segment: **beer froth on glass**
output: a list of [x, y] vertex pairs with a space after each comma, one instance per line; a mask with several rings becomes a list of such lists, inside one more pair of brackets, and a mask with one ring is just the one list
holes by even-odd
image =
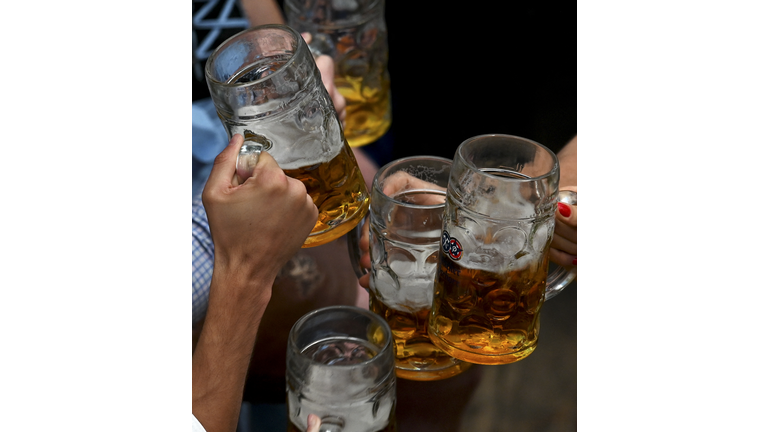
[[554, 215], [558, 198], [559, 165], [556, 155], [545, 147], [528, 139], [505, 135], [483, 135], [466, 140], [457, 148], [448, 186], [440, 252], [438, 256], [434, 299], [429, 319], [428, 330], [432, 342], [451, 356], [473, 363], [494, 365], [510, 363], [523, 359], [532, 353], [538, 344], [541, 304], [558, 293], [574, 279], [576, 270], [549, 272], [548, 252], [555, 226]]
[[[344, 137], [339, 120], [308, 47], [301, 36], [295, 30], [283, 25], [264, 25], [245, 30], [225, 41], [210, 55], [205, 68], [206, 79], [218, 115], [230, 138], [237, 133], [243, 135], [245, 140], [238, 158], [238, 177], [246, 177], [261, 151], [268, 151], [287, 175], [303, 182], [319, 211], [318, 221], [302, 247], [310, 247], [327, 243], [343, 235], [355, 227], [367, 212], [369, 197], [365, 183], [353, 153]], [[241, 168], [247, 174], [240, 176]]]

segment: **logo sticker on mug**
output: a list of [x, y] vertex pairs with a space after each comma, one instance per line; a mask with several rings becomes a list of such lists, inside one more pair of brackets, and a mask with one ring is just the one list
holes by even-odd
[[463, 253], [463, 249], [460, 242], [455, 238], [450, 236], [447, 231], [444, 231], [442, 235], [442, 248], [444, 252], [454, 260], [460, 260]]

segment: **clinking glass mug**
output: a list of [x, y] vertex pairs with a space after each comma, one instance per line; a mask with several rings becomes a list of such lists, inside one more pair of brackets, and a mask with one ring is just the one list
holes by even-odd
[[537, 346], [540, 323], [540, 312], [544, 302], [561, 292], [576, 276], [576, 267], [567, 270], [560, 268], [549, 274], [548, 253], [555, 226], [554, 215], [558, 200], [576, 205], [576, 194], [572, 192], [558, 192], [559, 161], [553, 152], [534, 141], [509, 135], [482, 135], [465, 140], [456, 150], [448, 184], [440, 252], [438, 256], [432, 307], [429, 318], [428, 333], [433, 343], [452, 357], [473, 363], [490, 365], [511, 363], [529, 356]]
[[385, 0], [284, 0], [284, 7], [287, 24], [299, 31], [312, 34], [310, 48], [317, 53], [329, 55], [335, 62], [335, 87], [346, 100], [346, 126], [344, 132], [349, 144], [354, 147], [365, 145], [373, 142], [385, 134], [391, 125], [390, 80], [387, 66], [388, 60], [387, 29], [385, 19]]
[[340, 122], [309, 49], [301, 36], [292, 28], [282, 25], [262, 25], [240, 32], [222, 43], [210, 56], [205, 67], [206, 80], [218, 115], [230, 138], [236, 134], [242, 134], [245, 140], [237, 159], [237, 176], [242, 183], [250, 175], [261, 151], [268, 151], [287, 175], [303, 182], [319, 211], [318, 221], [302, 247], [310, 247], [325, 244], [340, 237], [354, 228], [367, 213], [369, 197], [365, 183], [353, 153], [345, 139]]
[[368, 234], [371, 265], [370, 271], [354, 264], [360, 262], [360, 252], [357, 237], [365, 234], [363, 224], [347, 236], [351, 260], [359, 278], [369, 272], [369, 309], [385, 319], [393, 334], [395, 350], [395, 372], [399, 378], [420, 381], [432, 381], [448, 378], [463, 372], [472, 365], [449, 356], [433, 345], [427, 333], [427, 322], [431, 308], [437, 257], [440, 247], [446, 191], [451, 167], [451, 160], [433, 156], [410, 156], [392, 161], [377, 171], [372, 184]]
[[308, 414], [315, 414], [321, 418], [320, 432], [396, 432], [397, 428], [395, 415], [396, 397], [396, 379], [394, 371], [394, 352], [391, 332], [382, 318], [367, 310], [349, 306], [330, 306], [309, 312], [297, 321], [290, 331], [287, 349], [286, 385], [288, 414], [288, 432], [304, 432], [307, 428], [306, 422]]

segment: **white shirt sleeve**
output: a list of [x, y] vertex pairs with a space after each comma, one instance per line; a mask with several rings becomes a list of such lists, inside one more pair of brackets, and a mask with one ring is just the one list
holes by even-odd
[[193, 413], [192, 428], [192, 432], [207, 432], [198, 420]]

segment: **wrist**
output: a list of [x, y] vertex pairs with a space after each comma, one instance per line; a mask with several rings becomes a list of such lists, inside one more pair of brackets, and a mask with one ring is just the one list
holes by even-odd
[[230, 282], [239, 285], [266, 283], [271, 285], [279, 272], [280, 266], [275, 264], [273, 257], [266, 253], [258, 254], [252, 254], [241, 252], [231, 253], [223, 248], [216, 248], [214, 255], [214, 276], [217, 274], [225, 278]]
[[221, 311], [230, 316], [235, 316], [248, 320], [259, 319], [271, 298], [271, 290], [277, 273], [266, 269], [251, 271], [247, 266], [230, 263], [225, 263], [215, 259], [209, 295], [209, 313], [212, 309]]

